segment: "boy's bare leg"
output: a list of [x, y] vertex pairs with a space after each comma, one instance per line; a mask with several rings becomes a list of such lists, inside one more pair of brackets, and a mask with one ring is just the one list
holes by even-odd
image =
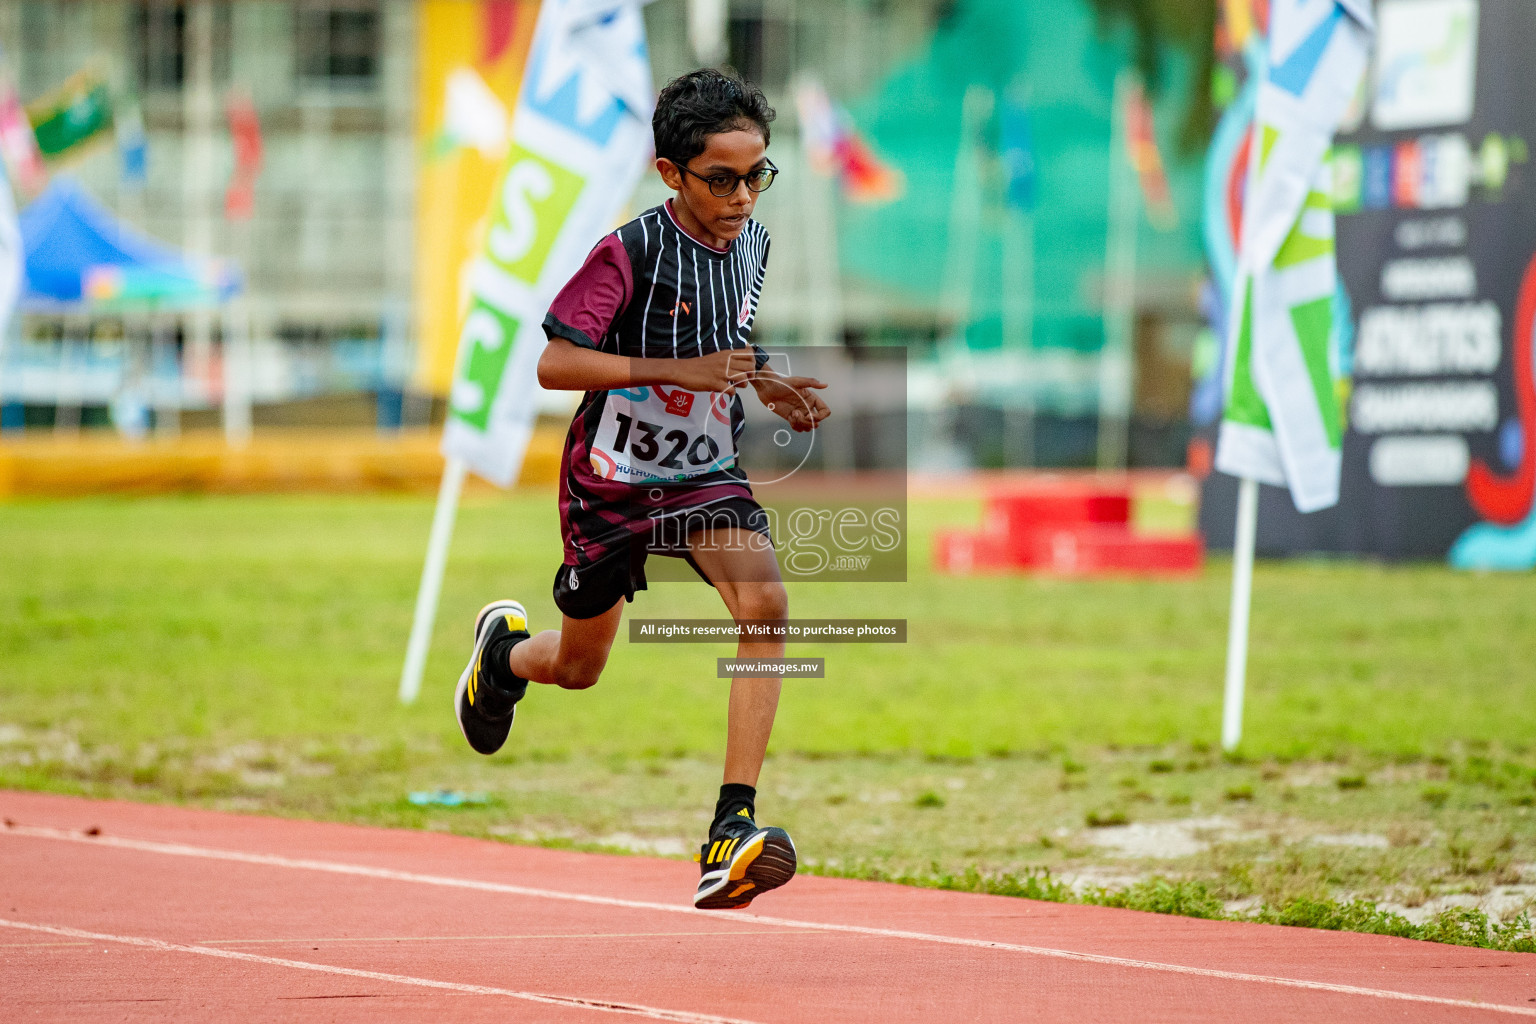
[[542, 631], [512, 648], [509, 658], [510, 667], [517, 676], [535, 682], [557, 685], [569, 689], [585, 689], [596, 683], [604, 667], [621, 622], [625, 601], [621, 598], [608, 611], [589, 619], [576, 619], [563, 615], [562, 629]]
[[[693, 558], [720, 593], [734, 619], [780, 622], [787, 618], [787, 596], [772, 549], [760, 534], [734, 528], [698, 532], [689, 537]], [[756, 786], [772, 729], [781, 689], [779, 677], [736, 677], [731, 685], [723, 782]], [[742, 639], [738, 643], [738, 658], [782, 658], [785, 650], [784, 639]]]
[[[755, 790], [776, 712], [782, 682], [779, 678], [738, 677], [732, 680], [723, 783], [713, 822], [699, 856], [701, 875], [693, 906], [702, 909], [735, 909], [749, 904], [759, 894], [787, 883], [795, 873], [798, 859], [791, 837], [781, 827], [760, 827], [755, 820]], [[787, 597], [771, 547], [763, 536], [740, 529], [698, 531], [689, 537], [690, 551], [697, 565], [718, 590], [735, 620], [781, 623], [787, 618]], [[782, 636], [769, 639], [748, 637], [738, 640], [738, 658], [780, 658], [785, 650]]]

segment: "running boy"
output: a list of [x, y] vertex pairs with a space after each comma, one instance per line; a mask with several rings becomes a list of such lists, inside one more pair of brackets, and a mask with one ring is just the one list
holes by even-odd
[[[728, 71], [700, 70], [678, 78], [661, 90], [653, 120], [657, 170], [676, 197], [605, 236], [554, 300], [543, 326], [550, 341], [539, 362], [543, 387], [584, 392], [565, 442], [559, 500], [565, 556], [553, 583], [563, 626], [529, 636], [525, 609], [512, 599], [492, 602], [476, 616], [473, 651], [455, 692], [455, 715], [470, 746], [486, 755], [502, 747], [529, 680], [579, 690], [598, 682], [628, 601], [647, 586], [643, 566], [649, 553], [682, 557], [719, 592], [735, 621], [783, 621], [788, 609], [766, 518], [737, 462], [736, 442], [744, 423], [739, 387], [750, 383], [763, 403], [799, 431], [812, 430], [828, 413], [815, 378], [782, 376], [767, 368], [768, 356], [748, 341], [764, 277], [770, 239], [751, 217], [758, 194], [770, 187], [777, 170], [765, 155], [774, 114], [760, 90]], [[730, 691], [723, 784], [700, 860], [702, 877], [693, 904], [706, 909], [737, 908], [793, 877], [796, 851], [785, 830], [755, 824], [755, 789], [779, 699], [779, 678], [735, 678]], [[741, 638], [740, 658], [782, 658], [784, 640]]]

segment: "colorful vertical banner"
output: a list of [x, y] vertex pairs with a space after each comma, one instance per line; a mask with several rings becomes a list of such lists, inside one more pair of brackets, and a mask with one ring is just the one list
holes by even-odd
[[115, 134], [120, 166], [120, 180], [124, 188], [130, 190], [142, 189], [146, 185], [148, 174], [148, 148], [141, 107], [135, 102], [128, 102], [115, 118]]
[[1230, 475], [1288, 488], [1297, 511], [1306, 513], [1329, 507], [1338, 502], [1343, 424], [1337, 385], [1338, 357], [1332, 350], [1337, 285], [1329, 146], [1364, 73], [1374, 26], [1369, 0], [1342, 0], [1329, 4], [1291, 0], [1277, 0], [1271, 6], [1269, 43], [1264, 75], [1258, 87], [1227, 343], [1225, 411], [1218, 438], [1214, 467]]
[[1127, 92], [1127, 108], [1125, 112], [1127, 159], [1136, 173], [1149, 221], [1159, 230], [1168, 231], [1178, 226], [1178, 217], [1156, 139], [1153, 111], [1138, 80]]
[[470, 295], [450, 394], [442, 451], [494, 483], [509, 487], [517, 478], [536, 413], [537, 363], [545, 344], [541, 324], [549, 302], [599, 238], [615, 224], [642, 172], [652, 148], [650, 120], [654, 101], [639, 0], [545, 0], [538, 18], [513, 121], [506, 168], [495, 190], [483, 247], [469, 274]]
[[1201, 478], [1207, 478], [1213, 456], [1214, 433], [1224, 404], [1224, 355], [1229, 303], [1236, 275], [1236, 259], [1255, 101], [1259, 83], [1264, 78], [1266, 0], [1224, 0], [1218, 7], [1214, 43], [1214, 63], [1210, 85], [1212, 103], [1219, 116], [1206, 156], [1202, 204], [1202, 233], [1211, 279], [1201, 298], [1209, 332], [1198, 342], [1192, 370], [1197, 370], [1190, 405], [1191, 423], [1196, 432], [1190, 446], [1190, 465]]
[[858, 203], [883, 203], [899, 198], [905, 185], [899, 172], [878, 158], [857, 131], [847, 110], [832, 101], [819, 81], [806, 76], [797, 84], [795, 96], [801, 127], [801, 139], [810, 165], [822, 175], [837, 175], [844, 195], [851, 201]]
[[1016, 210], [1034, 210], [1040, 187], [1040, 168], [1035, 157], [1035, 131], [1025, 101], [1006, 96], [997, 119], [998, 141], [998, 153], [1003, 161], [1003, 200]]
[[231, 91], [226, 98], [225, 111], [234, 154], [234, 164], [225, 197], [225, 217], [232, 221], [247, 221], [254, 215], [255, 185], [262, 166], [263, 154], [263, 142], [258, 113], [250, 93], [242, 88]]
[[417, 144], [419, 155], [415, 243], [415, 333], [418, 344], [413, 386], [434, 395], [448, 395], [467, 298], [470, 267], [483, 242], [492, 193], [507, 156], [511, 121], [539, 8], [538, 0], [423, 0], [419, 7]]
[[1038, 172], [1029, 108], [1022, 102], [1006, 97], [1000, 109], [999, 124], [999, 150], [1004, 176], [1004, 198], [1009, 207], [1025, 211], [1034, 211], [1037, 202]]
[[1203, 237], [1218, 302], [1213, 304], [1211, 326], [1224, 337], [1228, 325], [1225, 309], [1234, 284], [1255, 107], [1259, 84], [1265, 79], [1267, 0], [1224, 0], [1219, 9], [1214, 42], [1215, 59], [1210, 86], [1212, 103], [1220, 115], [1207, 152], [1202, 203]]
[[0, 49], [0, 156], [4, 161], [11, 181], [24, 197], [32, 197], [41, 193], [47, 184], [47, 174], [32, 126], [21, 103], [6, 53]]

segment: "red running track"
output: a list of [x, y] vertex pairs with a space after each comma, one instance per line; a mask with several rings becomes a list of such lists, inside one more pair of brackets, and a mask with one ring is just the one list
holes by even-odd
[[742, 912], [702, 913], [689, 905], [697, 868], [685, 862], [526, 848], [459, 837], [0, 791], [0, 1017], [7, 1021], [444, 1021], [595, 1022], [627, 1019], [690, 1022], [1047, 1022], [1332, 1021], [1505, 1021], [1536, 1018], [1536, 957], [1379, 937], [1192, 919], [803, 876]]

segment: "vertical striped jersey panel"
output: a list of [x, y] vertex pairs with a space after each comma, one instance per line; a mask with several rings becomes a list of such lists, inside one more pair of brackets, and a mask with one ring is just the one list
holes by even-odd
[[652, 358], [688, 358], [748, 345], [764, 279], [769, 245], [768, 232], [752, 219], [728, 251], [722, 253], [698, 242], [678, 228], [666, 207], [654, 207], [614, 232], [629, 255], [635, 288], [630, 305], [615, 318], [603, 348], [626, 356]]

